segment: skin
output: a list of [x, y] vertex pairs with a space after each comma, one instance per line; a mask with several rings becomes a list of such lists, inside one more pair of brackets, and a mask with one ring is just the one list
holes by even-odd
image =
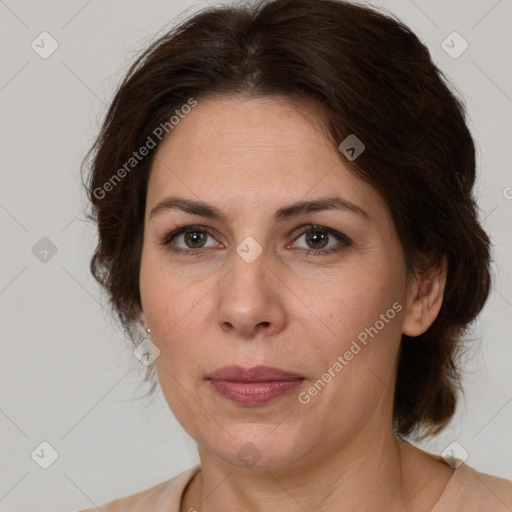
[[[446, 277], [446, 263], [424, 275], [407, 277], [403, 254], [388, 207], [378, 191], [354, 175], [330, 142], [315, 114], [283, 98], [202, 98], [158, 147], [149, 179], [140, 277], [142, 326], [151, 328], [151, 338], [161, 353], [154, 363], [166, 401], [182, 426], [198, 444], [202, 470], [189, 487], [181, 504], [181, 511], [193, 507], [204, 512], [223, 510], [427, 511], [436, 503], [454, 471], [445, 463], [396, 438], [392, 428], [393, 393], [401, 334], [417, 336], [429, 328], [440, 310]], [[232, 402], [215, 392], [206, 377], [213, 370], [229, 364], [277, 366], [305, 377], [298, 389], [263, 405], [246, 407]], [[299, 403], [298, 394], [310, 388], [349, 347], [358, 334], [374, 324], [397, 302], [403, 307], [308, 404]], [[295, 202], [338, 196], [365, 210], [370, 219], [347, 210], [327, 210], [311, 212], [276, 223], [272, 216], [277, 209]], [[212, 204], [228, 218], [225, 222], [172, 208], [150, 215], [152, 208], [170, 195]], [[192, 224], [212, 229], [198, 241], [179, 234], [168, 246], [160, 244], [173, 229]], [[256, 240], [263, 252], [250, 264], [235, 251], [247, 236]], [[352, 241], [348, 246], [330, 234], [324, 242], [307, 239], [312, 224], [344, 234]], [[238, 453], [248, 442], [259, 458], [250, 468], [238, 457]], [[322, 251], [338, 246], [341, 251], [307, 256], [306, 250]], [[189, 254], [202, 249], [202, 255]]]

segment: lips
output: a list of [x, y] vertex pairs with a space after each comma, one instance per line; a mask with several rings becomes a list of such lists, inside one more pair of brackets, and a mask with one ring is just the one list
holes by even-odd
[[262, 405], [276, 398], [288, 394], [299, 385], [305, 379], [297, 374], [273, 367], [263, 366], [258, 366], [250, 368], [243, 368], [239, 366], [227, 366], [214, 371], [207, 379], [216, 393], [229, 400], [243, 406], [253, 406]]

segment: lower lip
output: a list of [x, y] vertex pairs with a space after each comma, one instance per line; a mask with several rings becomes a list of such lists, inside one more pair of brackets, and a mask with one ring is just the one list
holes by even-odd
[[301, 383], [304, 379], [294, 379], [292, 380], [286, 380], [259, 382], [245, 382], [217, 380], [209, 380], [214, 390], [224, 397], [242, 405], [259, 405], [270, 401], [275, 398], [289, 393]]

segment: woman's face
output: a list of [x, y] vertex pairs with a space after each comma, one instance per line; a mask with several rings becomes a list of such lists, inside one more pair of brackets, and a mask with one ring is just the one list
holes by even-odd
[[[310, 115], [298, 112], [281, 98], [247, 99], [210, 98], [202, 100], [177, 124], [157, 149], [148, 186], [140, 280], [143, 317], [160, 352], [155, 364], [165, 398], [183, 428], [204, 448], [231, 464], [272, 469], [289, 467], [322, 458], [354, 440], [376, 439], [390, 428], [397, 355], [407, 310], [408, 286], [400, 243], [385, 202], [374, 188], [353, 175]], [[241, 367], [268, 366], [296, 374], [297, 379], [271, 374], [258, 375], [264, 383], [244, 382], [234, 374], [211, 380], [214, 372], [230, 364]], [[309, 210], [304, 203], [334, 200]], [[169, 237], [173, 231], [191, 225], [188, 231]], [[190, 208], [192, 203], [201, 203], [201, 208]]]

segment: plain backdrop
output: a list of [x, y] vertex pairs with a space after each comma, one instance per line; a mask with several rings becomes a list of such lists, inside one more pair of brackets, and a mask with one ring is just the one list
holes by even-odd
[[[106, 313], [100, 291], [89, 272], [89, 261], [95, 246], [95, 229], [84, 217], [85, 195], [81, 189], [80, 164], [96, 133], [118, 83], [137, 54], [180, 19], [208, 5], [204, 2], [150, 0], [140, 1], [102, 0], [44, 1], [0, 0], [0, 178], [1, 269], [0, 274], [1, 355], [0, 418], [0, 511], [70, 511], [97, 506], [116, 498], [146, 489], [198, 463], [195, 443], [183, 430], [167, 407], [160, 390], [152, 400], [139, 399], [148, 388], [142, 384], [141, 364], [127, 348], [121, 331]], [[471, 129], [478, 147], [478, 194], [482, 222], [494, 242], [494, 286], [491, 297], [473, 329], [473, 347], [464, 380], [465, 394], [453, 423], [443, 434], [420, 446], [438, 454], [455, 440], [470, 454], [465, 463], [481, 471], [512, 479], [512, 347], [511, 338], [512, 316], [512, 187], [510, 140], [512, 105], [512, 30], [512, 3], [508, 0], [374, 0], [373, 5], [386, 7], [409, 25], [428, 46], [435, 61], [465, 98]], [[47, 52], [57, 43], [58, 47], [48, 58], [41, 57], [41, 36]], [[452, 56], [442, 47], [448, 36], [452, 49]], [[469, 46], [459, 57], [453, 58], [465, 45]], [[46, 470], [40, 466], [56, 458]]]

